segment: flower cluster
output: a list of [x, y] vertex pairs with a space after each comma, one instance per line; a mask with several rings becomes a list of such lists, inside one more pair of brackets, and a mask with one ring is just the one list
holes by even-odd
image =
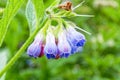
[[47, 25], [46, 29], [44, 26], [41, 30], [36, 36], [32, 44], [28, 47], [27, 52], [28, 55], [32, 57], [36, 57], [34, 58], [40, 57], [44, 55], [47, 55], [45, 56], [49, 59], [54, 58], [58, 59], [56, 58], [60, 58], [64, 57], [66, 58], [71, 55], [82, 50], [83, 45], [84, 47], [85, 41], [85, 36], [81, 33], [77, 31], [76, 31], [75, 27], [77, 27], [71, 22], [66, 22], [66, 26], [65, 26], [62, 24], [58, 26], [54, 27], [55, 26]]
[[[77, 8], [78, 6], [72, 9], [71, 8], [72, 3], [68, 2], [67, 3], [56, 7], [56, 5], [54, 8], [54, 4], [57, 4], [58, 1], [56, 0], [56, 3], [55, 3], [46, 10], [46, 15], [47, 13], [49, 17], [48, 20], [44, 26], [39, 32], [36, 36], [34, 40], [30, 46], [29, 46], [27, 50], [27, 54], [32, 57], [36, 57], [34, 58], [40, 57], [44, 55], [46, 55], [47, 58], [50, 59], [66, 58], [73, 54], [81, 51], [84, 45], [86, 40], [85, 41], [85, 36], [81, 33], [76, 30], [76, 28], [79, 28], [79, 30], [83, 31], [87, 33], [87, 32], [82, 29], [78, 27], [72, 22], [67, 21], [63, 19], [63, 17], [78, 16], [83, 16], [92, 17], [88, 15], [79, 15], [72, 11], [73, 10]], [[52, 25], [52, 21], [54, 20], [59, 24], [55, 25]]]

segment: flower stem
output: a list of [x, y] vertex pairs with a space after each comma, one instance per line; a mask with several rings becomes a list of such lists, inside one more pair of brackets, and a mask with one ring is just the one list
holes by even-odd
[[12, 66], [21, 55], [32, 41], [41, 28], [43, 27], [47, 20], [47, 18], [46, 18], [39, 27], [37, 27], [35, 31], [33, 33], [27, 40], [19, 50], [15, 55], [13, 58], [12, 56], [12, 58], [0, 72], [0, 76], [1, 78], [3, 74]]
[[85, 1], [83, 0], [83, 1], [72, 9], [73, 11], [82, 5]]

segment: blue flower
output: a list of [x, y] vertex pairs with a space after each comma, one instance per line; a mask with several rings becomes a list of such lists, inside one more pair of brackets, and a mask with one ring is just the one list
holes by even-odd
[[57, 46], [55, 42], [55, 38], [53, 34], [50, 32], [48, 32], [46, 38], [46, 43], [44, 48], [44, 52], [48, 59], [53, 58], [55, 58], [57, 54], [57, 50], [58, 52], [57, 47]]
[[72, 53], [74, 53], [80, 51], [76, 49], [80, 48], [78, 47], [83, 47], [85, 43], [86, 39], [85, 41], [85, 36], [81, 33], [76, 31], [74, 28], [75, 27], [70, 26], [68, 27], [67, 27], [66, 31], [67, 39], [71, 46], [72, 50], [71, 54]]
[[38, 42], [34, 42], [28, 47], [27, 52], [27, 53], [29, 56], [37, 58], [40, 54], [41, 50], [41, 46]]
[[67, 58], [71, 53], [71, 49], [70, 45], [67, 40], [66, 37], [65, 33], [64, 32], [60, 32], [58, 36], [58, 48], [60, 57], [66, 57]]

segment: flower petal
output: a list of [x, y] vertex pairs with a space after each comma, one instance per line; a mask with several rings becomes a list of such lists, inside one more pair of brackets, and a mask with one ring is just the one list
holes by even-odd
[[28, 47], [27, 52], [27, 54], [32, 57], [36, 57], [35, 58], [39, 56], [41, 51], [41, 45], [37, 42], [38, 43], [34, 42]]
[[72, 54], [77, 52], [79, 51], [77, 51], [79, 47], [83, 47], [85, 43], [86, 39], [85, 41], [85, 36], [81, 33], [75, 30], [74, 27], [73, 28], [70, 24], [69, 27], [67, 27], [66, 31], [67, 39], [72, 49], [71, 52]]
[[60, 32], [58, 36], [58, 48], [60, 57], [68, 57], [71, 53], [71, 48], [66, 38], [66, 36], [64, 32]]
[[56, 58], [55, 57], [57, 53], [57, 47], [55, 42], [55, 38], [53, 34], [49, 32], [47, 35], [46, 40], [46, 44], [44, 48], [44, 52], [46, 55], [48, 59], [52, 58]]

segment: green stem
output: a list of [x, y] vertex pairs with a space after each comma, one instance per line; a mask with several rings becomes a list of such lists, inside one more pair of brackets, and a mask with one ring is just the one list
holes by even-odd
[[47, 18], [46, 18], [41, 25], [37, 28], [36, 29], [33, 33], [27, 40], [24, 44], [15, 55], [8, 63], [0, 72], [0, 77], [12, 66], [21, 55], [29, 45], [32, 41], [37, 33], [38, 33], [42, 26], [44, 26], [44, 25], [47, 20]]

